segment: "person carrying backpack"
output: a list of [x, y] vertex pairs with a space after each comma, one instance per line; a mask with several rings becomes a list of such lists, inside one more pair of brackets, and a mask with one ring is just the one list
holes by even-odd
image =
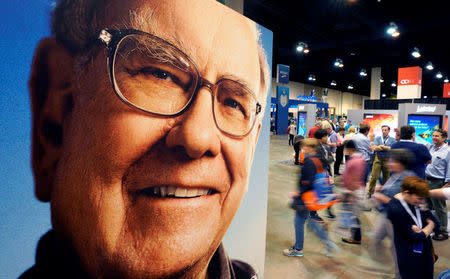
[[[291, 197], [293, 198], [296, 205], [296, 211], [294, 220], [295, 234], [295, 242], [293, 247], [283, 250], [283, 255], [294, 257], [301, 257], [305, 254], [303, 253], [304, 233], [304, 224], [309, 218], [309, 211], [306, 206], [305, 202], [302, 198], [302, 194], [311, 191], [314, 187], [316, 176], [320, 171], [323, 171], [324, 162], [317, 157], [316, 150], [319, 144], [317, 140], [308, 138], [302, 141], [302, 149], [306, 156], [304, 161], [304, 165], [301, 170], [301, 174], [298, 191], [291, 193]], [[337, 250], [337, 246], [328, 237], [327, 231], [322, 223], [311, 220], [309, 220], [308, 224], [315, 233], [327, 247], [326, 254], [328, 257], [332, 251]], [[318, 171], [317, 165], [320, 167]]]

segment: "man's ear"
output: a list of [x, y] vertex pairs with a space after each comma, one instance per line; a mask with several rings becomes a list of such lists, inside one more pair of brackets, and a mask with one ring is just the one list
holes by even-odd
[[64, 122], [70, 114], [73, 107], [73, 91], [75, 87], [73, 80], [73, 59], [69, 52], [54, 39], [48, 38], [42, 40], [38, 45], [35, 52], [29, 84], [32, 108], [32, 165], [35, 181], [35, 194], [38, 199], [42, 201], [49, 201], [50, 199], [52, 186], [63, 143]]

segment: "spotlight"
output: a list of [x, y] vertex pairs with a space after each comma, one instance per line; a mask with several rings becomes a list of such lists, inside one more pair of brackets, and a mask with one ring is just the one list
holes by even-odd
[[303, 53], [307, 54], [310, 51], [307, 44], [302, 42], [298, 43], [298, 44], [296, 48], [297, 52]]
[[335, 80], [332, 80], [330, 84], [332, 86], [336, 86], [337, 84]]
[[397, 87], [396, 82], [392, 82], [391, 86], [394, 87], [396, 87], [396, 85]]
[[365, 77], [367, 76], [367, 71], [365, 69], [361, 69], [360, 73], [359, 74], [360, 76]]
[[398, 26], [393, 22], [391, 22], [388, 27], [386, 31], [386, 33], [393, 37], [397, 37], [401, 34], [400, 33], [398, 29]]
[[386, 97], [386, 94], [382, 94], [382, 97]]
[[311, 81], [316, 81], [316, 79], [315, 75], [310, 74], [308, 77], [308, 80]]
[[383, 77], [380, 77], [380, 83], [383, 83], [384, 81]]
[[439, 72], [436, 74], [436, 78], [440, 79], [444, 77], [443, 76], [441, 72]]
[[427, 99], [427, 96], [424, 96], [424, 99]]
[[339, 58], [336, 58], [335, 63], [334, 61], [334, 66], [337, 67], [341, 68], [344, 67], [343, 60]]
[[426, 69], [431, 71], [432, 69], [433, 71], [434, 67], [432, 63], [431, 62], [427, 62], [429, 63], [426, 65]]
[[446, 77], [443, 81], [444, 83], [448, 83], [449, 81], [448, 77]]
[[416, 47], [414, 47], [411, 54], [414, 58], [420, 58], [421, 56], [419, 49]]
[[347, 88], [350, 90], [352, 90], [354, 88], [352, 84], [349, 84]]

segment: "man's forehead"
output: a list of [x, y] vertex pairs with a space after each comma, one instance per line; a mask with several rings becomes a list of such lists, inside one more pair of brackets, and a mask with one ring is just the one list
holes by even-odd
[[114, 16], [110, 21], [114, 28], [127, 28], [145, 31], [161, 38], [173, 44], [189, 56], [198, 67], [203, 76], [206, 71], [215, 71], [215, 77], [208, 76], [209, 79], [226, 77], [236, 80], [254, 90], [259, 90], [259, 76], [260, 72], [258, 54], [257, 30], [253, 22], [229, 9], [220, 3], [211, 0], [177, 1], [124, 1], [114, 6], [114, 11], [129, 11], [120, 17]]

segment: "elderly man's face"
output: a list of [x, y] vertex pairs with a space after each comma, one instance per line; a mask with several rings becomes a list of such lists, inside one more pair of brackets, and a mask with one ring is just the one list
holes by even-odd
[[[108, 80], [105, 51], [101, 49], [90, 64], [75, 78], [77, 90], [73, 94], [73, 109], [63, 125], [63, 142], [51, 191], [51, 209], [54, 229], [72, 242], [83, 264], [89, 272], [96, 275], [140, 278], [181, 274], [192, 276], [204, 275], [206, 265], [221, 241], [247, 190], [248, 178], [260, 126], [259, 120], [250, 134], [242, 138], [230, 137], [220, 131], [214, 123], [211, 93], [206, 88], [201, 88], [190, 109], [178, 117], [158, 117], [143, 113], [127, 105], [116, 96]], [[260, 92], [260, 69], [254, 30], [248, 20], [213, 1], [116, 1], [106, 14], [105, 27], [114, 27], [130, 14], [128, 10], [141, 11], [147, 9], [153, 16], [134, 28], [154, 34], [173, 43], [187, 54], [197, 66], [201, 75], [213, 83], [223, 77], [240, 80], [256, 93]], [[177, 192], [180, 197], [160, 197], [161, 192]]]

